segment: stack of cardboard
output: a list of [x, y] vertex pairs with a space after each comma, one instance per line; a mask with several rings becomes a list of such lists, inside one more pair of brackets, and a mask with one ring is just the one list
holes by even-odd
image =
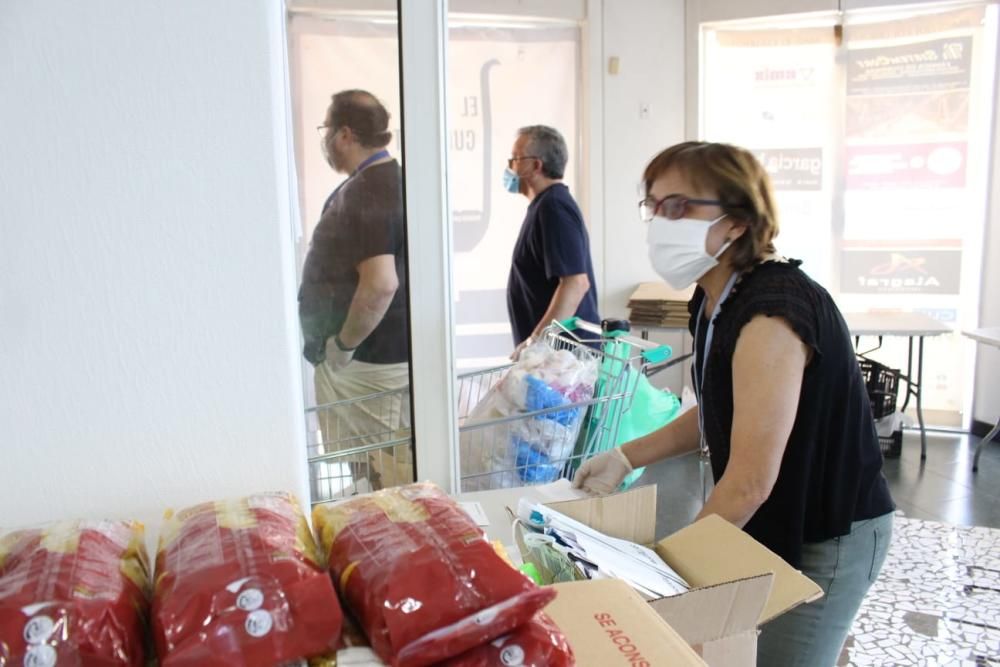
[[687, 305], [693, 293], [693, 287], [679, 291], [661, 282], [640, 283], [631, 296], [628, 305], [630, 309], [630, 320], [635, 325], [642, 325], [662, 327], [687, 327], [689, 318]]

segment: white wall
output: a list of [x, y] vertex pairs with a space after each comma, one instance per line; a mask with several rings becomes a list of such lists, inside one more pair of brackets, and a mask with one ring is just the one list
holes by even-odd
[[0, 165], [0, 430], [0, 524], [7, 525], [76, 516], [156, 518], [164, 507], [265, 489], [306, 490], [301, 389], [298, 371], [284, 120], [282, 10], [273, 0], [181, 0], [170, 2], [48, 0], [4, 3], [0, 9], [0, 141], [5, 153]]
[[[685, 25], [684, 0], [604, 0], [602, 16], [601, 72], [603, 89], [603, 172], [601, 182], [594, 186], [603, 188], [602, 215], [596, 226], [599, 240], [593, 242], [595, 253], [602, 253], [597, 263], [603, 267], [603, 279], [599, 289], [602, 317], [627, 317], [627, 300], [638, 283], [660, 280], [648, 261], [646, 243], [646, 224], [639, 221], [637, 203], [640, 197], [637, 188], [646, 164], [658, 151], [685, 139], [685, 67], [684, 63]], [[656, 384], [668, 386], [678, 394], [686, 377], [679, 367], [657, 376]], [[676, 348], [674, 353], [679, 355], [683, 346], [681, 334], [653, 337]], [[616, 75], [608, 73], [608, 64], [611, 57], [618, 57], [619, 69]], [[648, 116], [640, 117], [640, 107], [648, 107]]]
[[[658, 280], [647, 259], [645, 238], [646, 225], [639, 220], [637, 206], [639, 196], [637, 189], [645, 164], [659, 151], [684, 139], [684, 0], [605, 0], [603, 14], [604, 172], [603, 177], [604, 199], [603, 260], [605, 275], [602, 309], [603, 316], [627, 315], [625, 304], [638, 282]], [[607, 72], [610, 57], [619, 58], [619, 73], [613, 76]], [[648, 118], [640, 118], [640, 105], [649, 105]]]
[[[1000, 86], [998, 84], [994, 104], [993, 150], [990, 197], [984, 241], [983, 273], [980, 294], [980, 327], [996, 327], [1000, 326], [1000, 250]], [[975, 388], [973, 402], [973, 419], [994, 424], [1000, 416], [1000, 349], [979, 345], [975, 373]], [[998, 59], [1000, 59], [1000, 46], [998, 46]]]

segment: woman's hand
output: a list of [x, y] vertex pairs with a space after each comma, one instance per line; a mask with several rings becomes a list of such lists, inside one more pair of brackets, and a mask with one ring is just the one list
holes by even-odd
[[573, 481], [574, 488], [582, 489], [592, 494], [605, 495], [615, 491], [633, 470], [633, 466], [619, 448], [615, 448], [609, 451], [604, 452], [585, 461], [578, 470]]
[[626, 443], [620, 447], [600, 454], [584, 462], [575, 475], [573, 483], [576, 488], [582, 488], [590, 493], [607, 494], [615, 491], [627, 475], [631, 473], [635, 467], [643, 467], [658, 461], [694, 451], [698, 448], [699, 437], [697, 409], [690, 409], [668, 424], [654, 432]]

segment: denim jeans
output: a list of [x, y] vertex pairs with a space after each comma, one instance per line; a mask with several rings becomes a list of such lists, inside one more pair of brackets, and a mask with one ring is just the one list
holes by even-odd
[[852, 523], [849, 534], [823, 542], [803, 545], [802, 573], [817, 583], [824, 590], [824, 596], [810, 604], [804, 604], [764, 625], [759, 636], [757, 665], [761, 667], [831, 667], [835, 665], [854, 618], [868, 589], [878, 576], [885, 559], [892, 536], [893, 512], [876, 518]]

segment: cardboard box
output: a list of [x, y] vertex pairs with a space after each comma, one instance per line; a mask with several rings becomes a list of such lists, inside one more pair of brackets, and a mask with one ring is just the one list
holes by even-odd
[[690, 646], [626, 583], [616, 580], [597, 580], [557, 584], [558, 596], [545, 610], [566, 636], [573, 648], [577, 664], [581, 667], [592, 666], [608, 667], [701, 666], [707, 665]]
[[[693, 587], [685, 594], [649, 601], [649, 606], [713, 667], [726, 667], [755, 664], [758, 626], [805, 602], [811, 602], [823, 595], [821, 588], [740, 529], [716, 516], [707, 517], [655, 543], [656, 486], [645, 486], [610, 496], [544, 503], [564, 514], [608, 535], [648, 545]], [[507, 513], [505, 506], [516, 507], [516, 497], [538, 498], [537, 492], [526, 487], [474, 494], [494, 523]], [[503, 532], [492, 525], [488, 529]]]

